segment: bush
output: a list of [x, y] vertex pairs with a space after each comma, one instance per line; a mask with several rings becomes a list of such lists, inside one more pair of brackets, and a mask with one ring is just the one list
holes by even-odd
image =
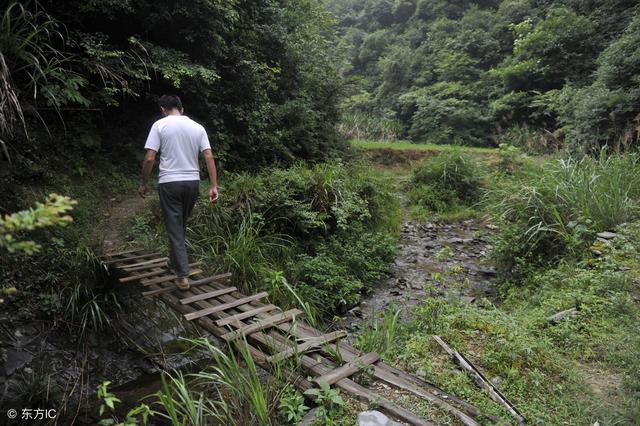
[[469, 205], [479, 200], [481, 181], [481, 173], [475, 162], [469, 156], [457, 151], [426, 159], [413, 172], [410, 183], [409, 197], [412, 204], [424, 207], [436, 212], [444, 212], [452, 209], [460, 205]]
[[504, 223], [495, 243], [494, 256], [502, 272], [508, 275], [524, 273], [522, 266], [538, 266], [543, 263], [554, 262], [567, 255], [579, 255], [594, 239], [597, 232], [614, 229], [617, 225], [638, 218], [640, 211], [640, 170], [639, 157], [632, 155], [619, 155], [607, 156], [603, 153], [599, 158], [585, 157], [579, 160], [555, 160], [535, 170], [521, 174], [514, 185], [494, 190], [489, 196], [489, 203]]

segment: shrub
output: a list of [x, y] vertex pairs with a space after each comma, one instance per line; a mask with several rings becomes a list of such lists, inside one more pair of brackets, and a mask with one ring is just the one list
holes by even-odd
[[426, 159], [413, 172], [410, 183], [409, 197], [412, 203], [425, 207], [433, 211], [440, 212], [448, 211], [459, 205], [469, 205], [477, 201], [480, 195], [481, 177], [480, 171], [475, 162], [469, 156], [457, 151]]
[[504, 274], [523, 273], [522, 266], [526, 264], [534, 266], [547, 262], [554, 262], [566, 255], [576, 255], [593, 241], [597, 232], [613, 229], [617, 225], [637, 218], [640, 212], [640, 166], [636, 155], [619, 155], [607, 156], [603, 153], [599, 158], [585, 157], [579, 160], [555, 160], [532, 172], [527, 172], [520, 176], [514, 185], [494, 190], [489, 196], [491, 206], [505, 223], [497, 237], [493, 254]]

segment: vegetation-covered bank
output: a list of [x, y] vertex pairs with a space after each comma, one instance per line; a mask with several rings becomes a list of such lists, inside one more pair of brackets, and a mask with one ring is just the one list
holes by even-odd
[[[633, 424], [640, 414], [640, 400], [637, 387], [640, 334], [636, 321], [640, 308], [638, 254], [640, 238], [637, 186], [634, 182], [640, 165], [636, 156], [603, 154], [598, 158], [534, 158], [521, 155], [518, 151], [502, 149], [497, 158], [480, 160], [456, 151], [418, 163], [409, 178], [409, 200], [418, 220], [427, 223], [438, 217], [456, 221], [460, 214], [492, 221], [492, 257], [497, 269], [497, 298], [458, 298], [452, 292], [446, 297], [427, 298], [412, 314], [408, 324], [397, 320], [396, 307], [365, 328], [358, 340], [365, 350], [382, 350], [386, 358], [481, 407], [482, 411], [509, 423], [514, 420], [451, 361], [432, 336], [437, 334], [458, 351], [467, 357], [535, 424]], [[467, 264], [451, 262], [451, 251], [442, 250], [437, 256], [447, 273], [440, 273], [419, 284], [436, 295], [443, 285], [460, 286], [456, 276]], [[423, 413], [439, 424], [456, 423], [428, 404], [422, 404]]]

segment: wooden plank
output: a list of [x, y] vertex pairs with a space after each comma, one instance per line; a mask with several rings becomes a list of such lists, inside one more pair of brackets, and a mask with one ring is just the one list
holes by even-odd
[[197, 301], [209, 299], [222, 295], [230, 293], [238, 289], [235, 287], [230, 287], [224, 289], [218, 290], [197, 295], [181, 299], [180, 300], [180, 304], [188, 304]]
[[461, 354], [450, 347], [438, 336], [434, 335], [433, 337], [436, 341], [453, 359], [461, 368], [467, 372], [478, 386], [487, 391], [491, 399], [505, 407], [513, 417], [515, 417], [519, 422], [519, 424], [526, 424], [526, 419], [512, 403], [488, 380], [484, 376], [476, 367]]
[[154, 267], [153, 265], [160, 263], [163, 266], [167, 265], [168, 257], [162, 257], [149, 260], [128, 265], [122, 265], [117, 267], [123, 271], [130, 272], [136, 270], [147, 268]]
[[191, 320], [199, 318], [203, 316], [207, 316], [219, 312], [263, 298], [268, 296], [268, 292], [260, 292], [260, 293], [230, 302], [188, 314], [184, 315], [187, 320]]
[[129, 261], [147, 258], [160, 255], [160, 253], [156, 252], [152, 253], [146, 253], [139, 255], [123, 258], [118, 258], [116, 259], [112, 258], [108, 258], [103, 261], [103, 263], [108, 265], [111, 264], [115, 264]]
[[[361, 386], [347, 378], [339, 381], [336, 385], [345, 392], [371, 403], [375, 403], [385, 412], [398, 419], [417, 426], [428, 426], [433, 425], [405, 409], [396, 405], [385, 399], [381, 399], [379, 395]], [[331, 368], [328, 368], [309, 356], [304, 355], [300, 358], [304, 366], [315, 375], [321, 375], [329, 372]], [[189, 312], [192, 305], [180, 305], [175, 297], [169, 294], [165, 294], [160, 297], [182, 313]], [[202, 317], [197, 320], [199, 325], [216, 335], [220, 335], [220, 328], [215, 326], [209, 317]], [[257, 363], [268, 368], [266, 361], [267, 357], [249, 343], [248, 348]], [[258, 332], [251, 335], [251, 339], [268, 345], [273, 341], [278, 341], [268, 338], [263, 332]], [[259, 302], [254, 302], [250, 304], [240, 305], [235, 309], [247, 312], [261, 306]], [[304, 390], [309, 388], [310, 383], [304, 379], [294, 383]], [[242, 297], [242, 293], [237, 293], [233, 296], [229, 295], [221, 296], [220, 299], [232, 301], [234, 297]], [[201, 307], [208, 306], [205, 301], [195, 303]], [[218, 289], [223, 285], [215, 282], [211, 286]], [[219, 312], [220, 317], [230, 317], [226, 312]], [[301, 322], [306, 327], [319, 335], [318, 331]], [[283, 349], [287, 347], [286, 343], [281, 342], [277, 344]], [[285, 339], [282, 335], [277, 335], [278, 339]], [[212, 303], [220, 303], [215, 298]], [[350, 348], [356, 352], [355, 348]]]
[[338, 381], [346, 377], [349, 377], [360, 370], [378, 361], [380, 358], [379, 353], [371, 352], [351, 360], [340, 367], [313, 380], [319, 384], [323, 381], [330, 385], [332, 385]]
[[[168, 273], [169, 272], [165, 267], [156, 266], [153, 270], [146, 272], [131, 275], [119, 279], [119, 282], [124, 283], [143, 279], [144, 278], [148, 278]], [[203, 270], [195, 270], [189, 274], [192, 275], [196, 273], [201, 273]], [[140, 282], [146, 286], [148, 281]], [[189, 264], [190, 268], [196, 264]]]
[[139, 248], [132, 248], [134, 249], [130, 249], [118, 252], [112, 253], [106, 253], [102, 256], [105, 258], [119, 256], [126, 254], [134, 253], [143, 251], [143, 249]]
[[229, 325], [230, 324], [236, 327], [241, 327], [240, 319], [241, 320], [253, 317], [261, 313], [265, 313], [274, 309], [278, 309], [275, 305], [269, 304], [242, 313], [230, 316], [226, 318], [220, 319], [216, 321], [216, 325], [221, 326]]
[[[393, 386], [412, 393], [427, 400], [458, 419], [466, 426], [481, 426], [471, 416], [480, 416], [481, 412], [477, 407], [446, 392], [432, 384], [380, 361], [374, 367], [374, 377]], [[345, 341], [343, 340], [336, 343], [344, 360], [348, 361], [360, 355], [361, 352], [356, 349]], [[313, 328], [304, 322], [299, 322], [295, 330], [295, 334], [299, 337], [309, 337], [321, 335], [319, 331]], [[464, 412], [451, 404], [451, 402], [459, 405], [465, 410]], [[494, 416], [484, 415], [490, 419]], [[499, 422], [496, 418], [495, 423]]]
[[287, 349], [272, 356], [268, 357], [267, 362], [278, 362], [288, 358], [297, 353], [301, 354], [311, 349], [316, 348], [325, 344], [330, 343], [347, 335], [346, 331], [340, 330], [317, 337], [310, 338], [306, 341], [296, 346]]
[[296, 309], [292, 309], [287, 311], [268, 317], [247, 326], [242, 327], [237, 330], [227, 333], [221, 336], [224, 340], [229, 341], [255, 333], [255, 332], [263, 330], [288, 321], [295, 320], [296, 316], [303, 314], [303, 311]]
[[[190, 287], [192, 288], [211, 283], [216, 282], [227, 281], [231, 277], [232, 273], [225, 273], [197, 280], [191, 282]], [[172, 292], [178, 289], [175, 285], [170, 285], [165, 287], [159, 287], [152, 290], [143, 292], [142, 295], [146, 297], [158, 295]], [[157, 283], [153, 285], [160, 284]]]
[[[141, 281], [142, 285], [147, 287], [153, 284], [157, 284], [178, 279], [176, 275], [171, 274], [165, 276]], [[202, 273], [203, 271], [199, 269], [195, 269], [190, 272], [189, 275], [190, 276], [196, 275]], [[158, 275], [164, 273], [168, 273], [167, 269], [161, 269], [163, 270], [153, 271], [155, 273], [149, 276]], [[141, 275], [136, 275], [136, 279], [144, 278], [148, 278], [150, 276], [144, 277], [139, 276]]]

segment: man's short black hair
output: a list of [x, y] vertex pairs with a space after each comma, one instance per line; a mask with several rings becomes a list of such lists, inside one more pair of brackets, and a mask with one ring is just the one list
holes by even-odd
[[177, 95], [165, 95], [167, 94], [161, 96], [158, 100], [159, 106], [163, 108], [168, 110], [177, 109], [182, 109], [183, 107], [182, 103], [180, 99]]

